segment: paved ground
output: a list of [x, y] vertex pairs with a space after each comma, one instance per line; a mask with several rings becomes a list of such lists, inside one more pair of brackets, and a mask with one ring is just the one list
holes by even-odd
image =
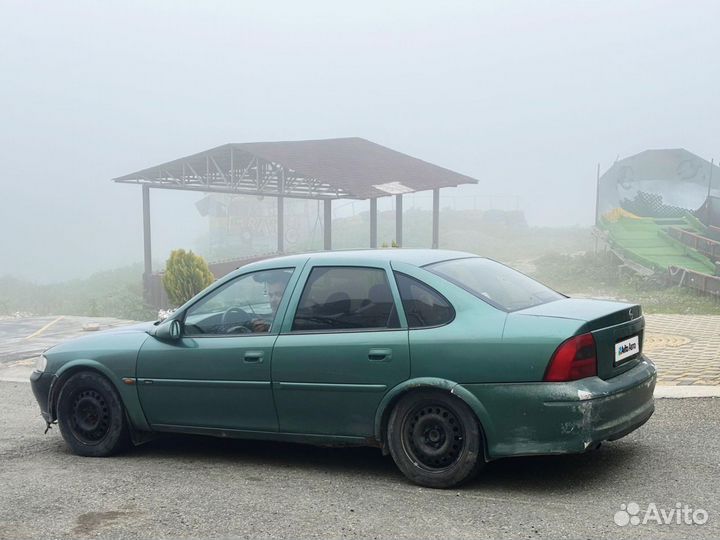
[[720, 316], [710, 315], [677, 315], [655, 314], [646, 316], [645, 352], [658, 366], [658, 384], [667, 385], [720, 385]]
[[[720, 485], [717, 481], [720, 462], [720, 399], [658, 400], [656, 414], [644, 427], [625, 438], [585, 455], [504, 460], [489, 464], [480, 478], [460, 490], [439, 491], [420, 488], [406, 482], [389, 457], [383, 457], [377, 449], [327, 449], [287, 444], [237, 441], [195, 437], [172, 437], [155, 441], [119, 457], [102, 459], [82, 458], [69, 454], [56, 428], [43, 436], [43, 424], [27, 383], [0, 383], [0, 538], [280, 537], [543, 538], [720, 538]], [[639, 504], [641, 519], [651, 503], [666, 512], [683, 505], [709, 513], [705, 525], [645, 524], [618, 526], [613, 517], [628, 518], [621, 505]]]
[[47, 348], [61, 341], [82, 335], [88, 332], [88, 328], [103, 330], [132, 323], [134, 321], [103, 317], [50, 316], [42, 317], [6, 318], [0, 319], [0, 362], [6, 362], [20, 360], [35, 356]]
[[7, 317], [0, 320], [0, 379], [24, 379], [28, 377], [34, 365], [36, 357], [44, 350], [62, 341], [83, 335], [91, 331], [99, 331], [132, 323], [133, 321], [112, 318], [67, 316], [53, 316], [49, 317], [33, 317], [13, 318]]
[[[321, 449], [293, 445], [183, 437], [164, 438], [114, 459], [82, 459], [68, 453], [56, 428], [46, 436], [28, 383], [0, 382], [0, 538], [47, 537], [216, 537], [220, 536], [453, 537], [719, 537], [717, 476], [720, 469], [720, 399], [659, 400], [657, 414], [643, 429], [590, 455], [506, 460], [490, 464], [481, 479], [461, 490], [437, 492], [407, 484], [390, 459], [371, 449]], [[648, 315], [646, 339], [648, 354], [659, 364], [660, 383], [680, 385], [719, 384], [717, 368], [720, 363], [720, 317], [702, 316]], [[56, 342], [85, 333], [83, 326], [96, 321], [102, 329], [130, 322], [113, 319], [48, 317], [0, 321], [0, 378], [26, 381], [37, 353]], [[710, 520], [704, 525], [616, 525], [612, 517], [630, 502], [636, 502], [643, 512], [651, 502], [666, 511], [685, 504], [708, 511]]]

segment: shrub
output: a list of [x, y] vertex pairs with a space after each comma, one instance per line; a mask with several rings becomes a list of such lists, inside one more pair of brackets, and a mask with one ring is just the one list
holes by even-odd
[[166, 265], [166, 270], [162, 280], [169, 299], [173, 306], [177, 307], [181, 305], [212, 283], [215, 279], [208, 266], [207, 262], [200, 256], [195, 254], [191, 251], [186, 252], [182, 249], [172, 251]]

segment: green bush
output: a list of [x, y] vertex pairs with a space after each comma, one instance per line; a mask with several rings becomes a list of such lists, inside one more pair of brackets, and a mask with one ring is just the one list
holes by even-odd
[[215, 279], [208, 266], [207, 262], [200, 256], [195, 254], [191, 251], [186, 252], [182, 249], [172, 251], [167, 262], [163, 282], [168, 298], [173, 306], [177, 307], [181, 305], [212, 283]]

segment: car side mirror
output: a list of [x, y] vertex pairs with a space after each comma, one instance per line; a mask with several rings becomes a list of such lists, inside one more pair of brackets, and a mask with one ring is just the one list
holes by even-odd
[[156, 338], [163, 340], [176, 340], [180, 339], [182, 333], [181, 329], [181, 325], [180, 321], [176, 319], [173, 319], [168, 322], [157, 327], [155, 334], [154, 334]]

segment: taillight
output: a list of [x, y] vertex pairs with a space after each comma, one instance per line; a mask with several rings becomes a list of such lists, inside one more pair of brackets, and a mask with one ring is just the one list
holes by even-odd
[[562, 343], [555, 352], [545, 373], [544, 381], [555, 382], [570, 381], [597, 375], [597, 367], [596, 346], [592, 334], [587, 333], [569, 339]]

